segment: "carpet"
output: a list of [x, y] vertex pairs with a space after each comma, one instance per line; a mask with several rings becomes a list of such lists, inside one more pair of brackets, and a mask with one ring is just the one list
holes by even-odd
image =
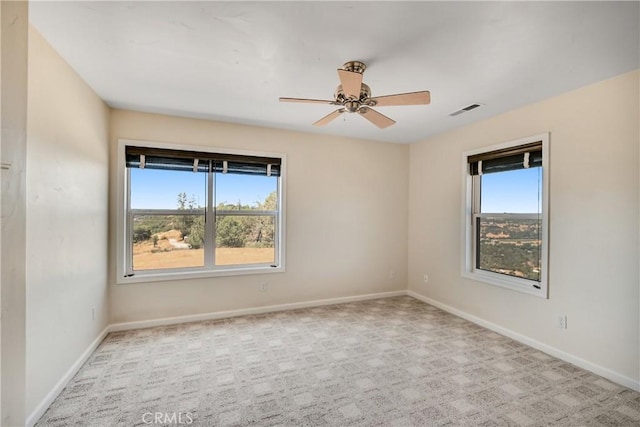
[[574, 426], [640, 426], [640, 394], [410, 297], [396, 297], [360, 302], [110, 333], [38, 422], [36, 426], [144, 426], [148, 425], [235, 426]]

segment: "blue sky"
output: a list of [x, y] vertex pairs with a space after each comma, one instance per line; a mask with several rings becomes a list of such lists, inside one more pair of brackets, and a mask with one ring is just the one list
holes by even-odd
[[[132, 183], [131, 196], [131, 208], [136, 209], [177, 209], [177, 195], [182, 192], [186, 192], [189, 199], [193, 196], [200, 206], [205, 206], [206, 196], [206, 173], [181, 172], [131, 168]], [[539, 193], [539, 174], [542, 168], [533, 168], [482, 175], [482, 212], [489, 213], [538, 213], [540, 204]], [[252, 205], [263, 200], [277, 188], [277, 178], [273, 177], [231, 174], [216, 174], [216, 205], [221, 202], [248, 204]]]
[[[186, 193], [189, 200], [193, 196], [200, 206], [206, 206], [206, 173], [182, 172], [131, 168], [131, 208], [136, 209], [177, 209], [177, 195], [182, 192]], [[236, 203], [240, 200], [243, 205], [253, 205], [259, 201], [263, 201], [269, 194], [277, 189], [277, 178], [273, 177], [230, 174], [216, 174], [216, 205], [221, 202]]]
[[537, 213], [541, 212], [541, 204], [539, 184], [541, 181], [542, 168], [537, 167], [535, 168], [516, 170], [507, 172], [493, 173], [482, 175], [482, 185], [481, 212], [486, 213]]

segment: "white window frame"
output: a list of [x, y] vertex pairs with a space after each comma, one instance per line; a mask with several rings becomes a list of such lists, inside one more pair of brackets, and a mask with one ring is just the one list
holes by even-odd
[[[463, 197], [462, 204], [464, 208], [462, 219], [463, 238], [462, 275], [465, 278], [536, 296], [542, 298], [548, 298], [548, 278], [549, 206], [549, 133], [541, 134], [463, 152], [462, 167]], [[542, 141], [542, 194], [541, 261], [540, 282], [535, 282], [540, 288], [534, 287], [532, 280], [525, 279], [475, 268], [475, 253], [476, 249], [474, 232], [476, 218], [484, 214], [474, 214], [474, 205], [477, 209], [479, 202], [479, 191], [474, 192], [474, 188], [478, 188], [480, 176], [472, 176], [469, 170], [468, 157], [474, 155], [533, 143]], [[504, 214], [505, 217], [526, 217], [528, 214]]]
[[[117, 193], [116, 284], [125, 284], [216, 277], [279, 273], [285, 272], [286, 212], [286, 154], [269, 152], [240, 150], [224, 148], [187, 145], [125, 139], [118, 139], [117, 154]], [[127, 260], [131, 258], [132, 241], [128, 208], [130, 200], [128, 177], [129, 173], [125, 165], [125, 150], [126, 146], [205, 152], [263, 157], [276, 157], [281, 159], [280, 174], [278, 181], [278, 211], [216, 211], [222, 215], [260, 215], [275, 216], [276, 225], [275, 246], [275, 267], [265, 264], [256, 264], [221, 266], [194, 268], [179, 268], [163, 270], [149, 270], [132, 275], [127, 271], [128, 265]], [[205, 241], [205, 257], [210, 256], [214, 250], [214, 243]], [[213, 174], [209, 174], [207, 191], [210, 199], [213, 194]], [[213, 236], [214, 221], [207, 219], [206, 232], [208, 236]], [[168, 209], [167, 214], [190, 214], [191, 210], [186, 212]], [[208, 216], [213, 214], [206, 209], [200, 209]], [[139, 214], [144, 214], [145, 210], [135, 210]], [[163, 213], [159, 210], [153, 210], [154, 214]]]

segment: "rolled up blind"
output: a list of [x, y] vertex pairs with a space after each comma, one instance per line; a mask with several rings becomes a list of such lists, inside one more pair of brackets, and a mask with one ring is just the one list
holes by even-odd
[[239, 155], [219, 153], [175, 150], [132, 146], [125, 147], [126, 168], [141, 168], [183, 171], [202, 172], [206, 173], [210, 171], [226, 173], [256, 175], [280, 176], [282, 162], [281, 158]]
[[537, 142], [520, 146], [473, 155], [468, 157], [469, 171], [470, 175], [475, 175], [508, 171], [522, 169], [529, 167], [542, 167], [542, 142]]

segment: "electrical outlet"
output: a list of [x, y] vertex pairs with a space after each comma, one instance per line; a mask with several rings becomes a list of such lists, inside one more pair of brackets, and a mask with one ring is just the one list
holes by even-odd
[[559, 315], [557, 319], [557, 327], [560, 329], [567, 329], [567, 316], [565, 315]]
[[424, 274], [424, 275], [423, 279], [424, 283], [428, 283], [429, 278], [427, 274]]
[[262, 282], [260, 285], [260, 291], [262, 292], [266, 292], [268, 289], [268, 282]]
[[391, 280], [395, 279], [395, 274], [394, 270], [390, 270], [389, 273], [389, 279], [391, 279]]

